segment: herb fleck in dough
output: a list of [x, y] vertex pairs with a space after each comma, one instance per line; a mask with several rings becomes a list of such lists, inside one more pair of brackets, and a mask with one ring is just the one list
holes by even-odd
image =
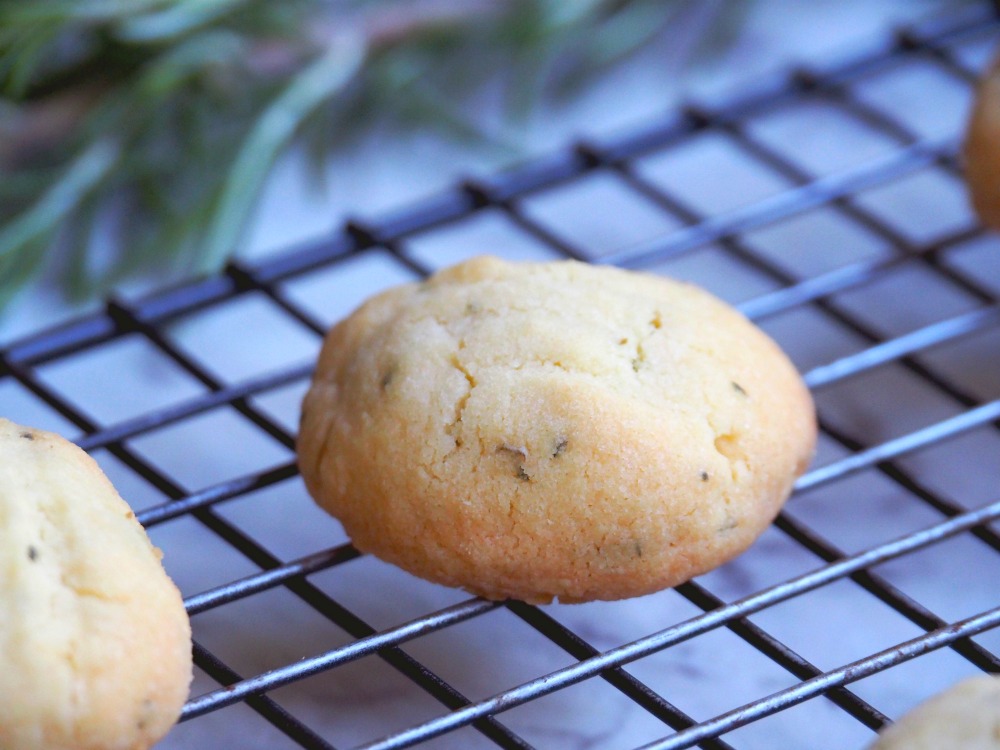
[[571, 262], [518, 265], [483, 256], [439, 272], [426, 281], [394, 288], [374, 297], [328, 333], [304, 408], [298, 448], [303, 478], [318, 503], [340, 519], [356, 545], [425, 578], [495, 599], [516, 598], [534, 602], [615, 599], [644, 594], [688, 580], [743, 551], [771, 522], [812, 455], [816, 427], [811, 399], [796, 370], [775, 344], [737, 312], [700, 289], [660, 277]]

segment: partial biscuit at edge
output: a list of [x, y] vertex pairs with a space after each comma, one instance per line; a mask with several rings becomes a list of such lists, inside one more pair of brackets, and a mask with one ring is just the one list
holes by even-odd
[[177, 720], [187, 696], [192, 676], [191, 631], [180, 593], [164, 572], [160, 553], [95, 462], [82, 450], [57, 435], [0, 419], [0, 606], [5, 614], [0, 620], [0, 746], [6, 750], [145, 750], [164, 736]]

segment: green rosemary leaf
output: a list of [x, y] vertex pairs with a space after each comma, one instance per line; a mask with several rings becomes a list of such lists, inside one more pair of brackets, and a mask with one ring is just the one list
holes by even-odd
[[6, 176], [0, 182], [0, 199], [3, 203], [4, 214], [8, 213], [13, 206], [22, 204], [36, 195], [52, 183], [52, 177], [44, 171], [40, 170], [35, 172]]
[[149, 268], [161, 268], [176, 272], [194, 272], [195, 260], [198, 256], [204, 226], [209, 222], [215, 206], [211, 199], [205, 199], [189, 214], [183, 215], [175, 214], [156, 223], [157, 231], [154, 235], [139, 235], [121, 266], [117, 270], [116, 276], [108, 281], [123, 279], [140, 269]]
[[630, 4], [621, 9], [607, 20], [606, 25], [607, 32], [593, 39], [588, 48], [587, 71], [593, 72], [612, 64], [632, 54], [651, 41], [667, 21], [676, 14], [676, 8], [668, 3], [643, 1]]
[[74, 212], [61, 239], [65, 243], [66, 253], [66, 264], [69, 282], [66, 289], [70, 299], [77, 301], [83, 300], [93, 295], [96, 289], [100, 288], [101, 269], [95, 265], [102, 259], [105, 265], [110, 263], [109, 258], [97, 259], [90, 251], [102, 212], [106, 213], [97, 196], [91, 195], [82, 200]]
[[635, 53], [653, 40], [665, 26], [673, 20], [679, 10], [676, 4], [658, 2], [654, 0], [639, 0], [620, 7], [603, 22], [607, 33], [578, 39], [574, 33], [574, 39], [568, 42], [568, 54], [573, 57], [573, 63], [564, 67], [553, 83], [554, 92], [561, 97], [572, 96], [597, 74]]
[[206, 270], [217, 268], [234, 249], [250, 212], [272, 164], [304, 119], [317, 107], [347, 84], [365, 59], [365, 49], [359, 39], [344, 35], [334, 41], [327, 52], [294, 78], [288, 87], [264, 111], [240, 149], [220, 197], [218, 211], [208, 228], [200, 268]]
[[23, 94], [41, 63], [55, 35], [53, 30], [47, 26], [23, 30], [17, 38], [2, 41], [4, 52], [0, 74], [3, 92], [8, 96], [16, 98]]
[[114, 32], [116, 37], [124, 41], [136, 43], [164, 42], [191, 32], [226, 15], [239, 6], [247, 4], [250, 0], [176, 0], [174, 4], [141, 16], [127, 18], [117, 25]]
[[32, 241], [19, 247], [16, 252], [0, 257], [0, 310], [4, 309], [10, 302], [19, 290], [38, 274], [43, 267], [51, 237], [43, 234], [37, 237]]
[[550, 28], [559, 28], [574, 27], [589, 20], [595, 16], [604, 13], [607, 9], [608, 3], [603, 0], [577, 0], [577, 2], [565, 2], [561, 0], [544, 0], [539, 5]]
[[117, 145], [110, 141], [106, 140], [95, 143], [76, 159], [62, 177], [49, 188], [31, 208], [0, 229], [0, 257], [11, 255], [23, 247], [55, 231], [61, 222], [67, 218], [83, 199], [113, 168], [119, 154]]
[[5, 21], [20, 23], [47, 21], [53, 22], [74, 21], [86, 21], [93, 22], [110, 21], [147, 12], [154, 9], [170, 5], [173, 0], [32, 0], [28, 3], [21, 0], [7, 0], [2, 9], [2, 17]]
[[226, 30], [204, 32], [185, 40], [148, 64], [141, 72], [140, 78], [134, 85], [134, 92], [145, 100], [145, 106], [155, 106], [156, 100], [177, 91], [190, 78], [204, 72], [209, 66], [228, 64], [248, 53], [248, 44], [239, 34]]

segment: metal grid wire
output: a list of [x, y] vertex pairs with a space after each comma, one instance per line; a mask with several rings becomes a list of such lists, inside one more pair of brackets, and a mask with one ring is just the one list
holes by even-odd
[[[245, 721], [272, 746], [397, 748], [425, 742], [430, 746], [572, 746], [557, 733], [537, 734], [517, 710], [582, 685], [602, 685], [641, 714], [636, 743], [651, 748], [793, 746], [816, 746], [817, 731], [836, 746], [860, 746], [912, 700], [891, 697], [901, 684], [921, 683], [918, 698], [967, 673], [1000, 671], [1000, 595], [992, 585], [1000, 551], [997, 463], [1000, 246], [965, 210], [956, 156], [963, 106], [1000, 25], [985, 4], [902, 31], [876, 52], [825, 69], [805, 70], [724, 103], [690, 108], [651, 128], [613, 141], [584, 143], [517, 170], [465, 184], [404, 214], [369, 223], [355, 222], [325, 241], [258, 263], [233, 262], [220, 275], [136, 300], [110, 300], [103, 312], [28, 338], [1, 352], [0, 397], [15, 392], [81, 434], [77, 440], [146, 501], [136, 515], [179, 568], [206, 537], [219, 560], [190, 579], [213, 584], [186, 595], [195, 635], [196, 685], [176, 734], [219, 717], [216, 737]], [[609, 635], [573, 625], [593, 606], [613, 625], [625, 604], [539, 607], [464, 598], [387, 570], [343, 541], [307, 544], [308, 529], [271, 539], [275, 517], [303, 513], [293, 453], [295, 409], [279, 409], [302, 395], [322, 332], [360, 298], [354, 272], [368, 263], [385, 285], [455, 261], [438, 241], [480, 220], [517, 241], [494, 251], [533, 257], [568, 257], [695, 278], [731, 300], [789, 350], [817, 397], [822, 431], [820, 455], [775, 525], [749, 553], [719, 571], [639, 602], [651, 615]], [[241, 365], [215, 363], [211, 343], [217, 321], [245, 321], [250, 309], [281, 318], [281, 337], [303, 342], [297, 361], [270, 362], [264, 339]], [[303, 708], [293, 689], [314, 684], [314, 697], [344, 674], [333, 693], [391, 680], [394, 703], [418, 706], [350, 736], [327, 727], [350, 722], [353, 702]], [[124, 395], [120, 411], [97, 413], [86, 396], [87, 366], [98, 372], [95, 389], [129, 391], [127, 370], [108, 371], [106, 353], [137, 344], [154, 355], [173, 391]], [[276, 444], [206, 486], [188, 487], [187, 465], [248, 451], [242, 441]], [[694, 676], [672, 671], [693, 643], [725, 635], [733, 653], [701, 651], [731, 662]], [[544, 654], [504, 684], [489, 681], [517, 640]], [[685, 159], [720, 172], [716, 188], [690, 195], [682, 182]], [[198, 436], [180, 456], [158, 456], [159, 435], [190, 429]], [[312, 652], [283, 648], [298, 626], [299, 610], [309, 611]], [[819, 108], [836, 132], [795, 131], [796, 117]], [[761, 659], [778, 674], [748, 688], [737, 675]], [[484, 648], [470, 655], [477, 627], [504, 614]], [[609, 216], [581, 215], [579, 192], [597, 199]], [[224, 657], [240, 639], [248, 639], [259, 660]], [[844, 164], [823, 139], [845, 140], [853, 161]], [[822, 650], [802, 634], [823, 626], [832, 623]], [[834, 239], [812, 252], [811, 231]], [[799, 704], [822, 707], [787, 723]], [[591, 745], [622, 744], [613, 736], [590, 737]], [[746, 179], [731, 184], [727, 170], [739, 168]], [[399, 590], [379, 589], [394, 574]], [[604, 220], [617, 245], [601, 235]]]

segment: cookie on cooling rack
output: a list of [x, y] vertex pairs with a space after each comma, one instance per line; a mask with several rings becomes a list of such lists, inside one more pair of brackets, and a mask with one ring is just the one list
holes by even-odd
[[964, 156], [966, 179], [972, 204], [982, 223], [1000, 230], [1000, 57], [998, 57], [980, 81], [977, 90], [975, 101], [965, 137]]
[[677, 584], [718, 565], [747, 548], [775, 516], [813, 453], [816, 427], [811, 398], [794, 367], [774, 343], [736, 311], [698, 288], [654, 276], [573, 262], [516, 265], [484, 256], [442, 271], [422, 283], [407, 284], [375, 296], [328, 333], [303, 410], [299, 444], [300, 466], [307, 486], [319, 504], [340, 519], [355, 545], [422, 577], [494, 599], [513, 598], [536, 602], [626, 598]]
[[1000, 750], [1000, 677], [986, 675], [967, 679], [924, 702], [905, 715], [897, 722], [885, 728], [869, 750]]
[[144, 750], [160, 739], [175, 723], [188, 693], [192, 672], [190, 625], [179, 593], [162, 568], [159, 552], [95, 462], [82, 450], [58, 436], [0, 419], [0, 613], [0, 748], [7, 750]]

